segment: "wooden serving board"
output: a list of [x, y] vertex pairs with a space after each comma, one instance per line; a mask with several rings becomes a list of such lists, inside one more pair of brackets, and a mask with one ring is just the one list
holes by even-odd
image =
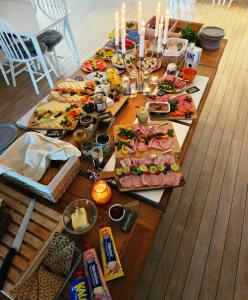
[[[8, 293], [15, 285], [23, 279], [45, 250], [52, 238], [55, 232], [62, 232], [63, 228], [62, 215], [54, 210], [36, 201], [35, 207], [30, 220], [20, 251], [12, 261], [12, 265], [11, 267], [4, 285], [4, 292]], [[19, 192], [0, 182], [0, 198], [4, 199], [6, 206], [6, 210], [12, 215], [12, 222], [9, 226], [0, 243], [0, 263], [2, 263], [4, 258], [12, 244], [26, 211], [31, 198]]]
[[[123, 106], [127, 101], [128, 100], [128, 96], [121, 96], [119, 101], [118, 102], [114, 102], [114, 105], [112, 107], [108, 107], [105, 112], [111, 112], [113, 116], [116, 116], [117, 114]], [[98, 113], [97, 112], [93, 112], [92, 114], [95, 118], [96, 117]]]
[[[126, 155], [122, 153], [123, 152], [117, 150], [117, 147], [115, 147], [115, 157], [118, 158], [130, 157], [135, 158], [139, 158], [146, 157], [152, 154], [161, 154], [159, 153], [166, 151], [164, 150], [150, 149], [146, 151], [141, 152], [137, 151], [137, 152], [133, 154], [129, 154], [129, 153]], [[168, 129], [173, 129], [174, 131], [173, 143], [172, 143], [171, 147], [172, 153], [174, 153], [177, 155], [179, 155], [181, 151], [177, 138], [172, 122], [168, 121], [165, 122], [168, 124]], [[114, 141], [115, 143], [118, 142], [118, 136], [119, 128], [122, 127], [131, 127], [134, 125], [139, 125], [137, 124], [126, 124], [124, 125], [120, 125], [114, 126]], [[153, 122], [151, 123], [145, 123], [140, 125], [145, 126], [147, 127], [152, 125], [161, 124], [164, 122]]]
[[[165, 189], [170, 189], [182, 186], [186, 183], [185, 182], [183, 175], [180, 182], [181, 183], [177, 186], [169, 186], [163, 185], [157, 186], [153, 186], [147, 187], [149, 186], [139, 187], [129, 187], [131, 188], [122, 187], [120, 183], [120, 179], [117, 175], [115, 171], [116, 170], [112, 171], [103, 171], [100, 175], [100, 179], [105, 179], [114, 178], [117, 186], [120, 192], [125, 192], [142, 191], [146, 190]], [[120, 160], [121, 160], [119, 157], [117, 160], [116, 158], [116, 163], [115, 168], [119, 168], [121, 167]], [[175, 157], [176, 162], [179, 164], [179, 162], [177, 158]]]

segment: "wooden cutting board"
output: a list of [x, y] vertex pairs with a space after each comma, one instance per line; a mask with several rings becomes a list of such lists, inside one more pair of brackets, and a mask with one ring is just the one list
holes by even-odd
[[[123, 152], [117, 150], [117, 147], [115, 147], [115, 154], [116, 158], [122, 158], [126, 157], [139, 158], [146, 157], [152, 154], [154, 154], [159, 155], [160, 153], [166, 151], [164, 150], [150, 149], [146, 151], [141, 151], [143, 152], [136, 151], [136, 153], [130, 154], [129, 153], [126, 155], [122, 153]], [[168, 121], [166, 121], [167, 124], [169, 129], [173, 129], [174, 131], [174, 135], [172, 144], [170, 148], [173, 150], [171, 151], [177, 155], [179, 155], [181, 151], [177, 138], [172, 122]], [[122, 124], [124, 125], [120, 125], [114, 126], [114, 141], [115, 143], [118, 142], [118, 138], [117, 136], [120, 127], [131, 127], [137, 124]], [[162, 124], [164, 122], [151, 122], [153, 123], [148, 123], [140, 124], [143, 126], [149, 126], [158, 124]]]
[[[33, 212], [19, 253], [14, 258], [4, 286], [4, 292], [8, 293], [18, 281], [22, 279], [43, 252], [52, 238], [55, 232], [63, 232], [63, 226], [61, 214], [50, 208], [36, 201], [35, 207]], [[17, 233], [26, 211], [31, 198], [19, 192], [0, 182], [0, 198], [3, 198], [6, 205], [5, 207], [12, 217], [12, 221], [2, 239], [0, 242], [0, 264], [2, 264], [3, 260], [9, 249]]]

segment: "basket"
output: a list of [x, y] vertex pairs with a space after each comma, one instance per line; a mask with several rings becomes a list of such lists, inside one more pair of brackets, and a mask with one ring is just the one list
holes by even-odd
[[44, 185], [31, 179], [21, 175], [13, 171], [8, 172], [3, 174], [3, 176], [6, 180], [11, 182], [19, 186], [28, 191], [48, 200], [52, 202], [58, 202], [75, 177], [76, 177], [80, 170], [81, 166], [80, 160], [77, 156], [73, 156], [67, 161], [57, 174], [48, 185]]
[[166, 49], [163, 54], [161, 61], [163, 66], [166, 67], [167, 67], [169, 63], [174, 63], [176, 64], [178, 69], [179, 69], [183, 68], [185, 60], [187, 49], [188, 44], [188, 40], [184, 39], [176, 38], [168, 38], [167, 43], [167, 45], [177, 44], [178, 43], [182, 43], [183, 45], [182, 49], [180, 51], [174, 50], [168, 50]]

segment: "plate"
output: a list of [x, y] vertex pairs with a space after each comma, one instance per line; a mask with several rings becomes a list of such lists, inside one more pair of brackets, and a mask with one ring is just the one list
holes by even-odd
[[[116, 68], [121, 70], [125, 70], [125, 66], [124, 63], [120, 63], [124, 61], [123, 60], [120, 54], [119, 55], [115, 54], [112, 58], [111, 61], [114, 67], [116, 67]], [[134, 63], [135, 63], [135, 59], [134, 55], [130, 54], [127, 54], [125, 58], [126, 64], [128, 66]]]
[[201, 34], [209, 38], [223, 38], [225, 34], [224, 29], [223, 29], [219, 27], [213, 26], [207, 26], [209, 27], [205, 27], [201, 30]]
[[3, 153], [4, 150], [9, 147], [12, 142], [17, 138], [17, 129], [14, 125], [10, 124], [0, 124], [0, 154]]
[[85, 80], [88, 82], [89, 81], [94, 81], [100, 84], [104, 84], [107, 83], [107, 77], [106, 72], [93, 72], [85, 76]]
[[107, 66], [105, 61], [103, 59], [97, 58], [96, 59], [92, 59], [84, 61], [82, 65], [82, 70], [88, 73], [91, 73], [95, 71], [105, 71]]

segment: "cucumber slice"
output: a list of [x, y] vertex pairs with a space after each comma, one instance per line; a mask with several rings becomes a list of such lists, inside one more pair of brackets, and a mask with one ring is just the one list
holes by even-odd
[[130, 172], [130, 167], [124, 167], [123, 169], [123, 173], [126, 174]]
[[153, 165], [151, 166], [150, 167], [150, 172], [153, 174], [155, 174], [156, 170], [157, 172], [157, 167]]
[[164, 165], [160, 163], [160, 164], [157, 165], [157, 169], [161, 171], [164, 171], [165, 167]]
[[132, 174], [135, 175], [139, 175], [141, 173], [139, 169], [140, 168], [135, 168], [137, 167], [133, 168], [132, 169]]
[[175, 172], [179, 171], [180, 166], [176, 163], [173, 163], [171, 166], [171, 170], [173, 170]]
[[143, 164], [144, 165], [140, 165], [139, 167], [140, 171], [142, 171], [144, 173], [148, 170], [147, 166]]
[[116, 171], [117, 176], [121, 177], [123, 174], [123, 169], [121, 168], [117, 168]]

